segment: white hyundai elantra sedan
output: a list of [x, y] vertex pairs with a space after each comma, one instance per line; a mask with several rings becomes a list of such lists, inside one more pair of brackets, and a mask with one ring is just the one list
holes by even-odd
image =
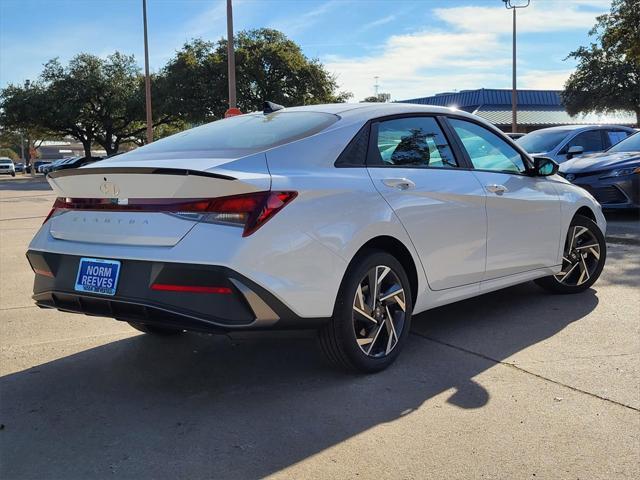
[[605, 222], [600, 206], [587, 192], [556, 175], [557, 165], [552, 160], [530, 156], [494, 127], [476, 116], [447, 108], [402, 104], [339, 104], [286, 108], [266, 103], [265, 111], [229, 118], [188, 130], [125, 154], [78, 169], [54, 172], [47, 178], [58, 197], [51, 211], [26, 253], [35, 273], [34, 298], [38, 306], [123, 320], [139, 330], [154, 334], [177, 334], [186, 330], [221, 332], [254, 329], [318, 329], [321, 344], [329, 359], [347, 369], [370, 372], [385, 368], [397, 358], [409, 332], [412, 314], [533, 279], [551, 292], [574, 293], [588, 289], [598, 278], [606, 261]]

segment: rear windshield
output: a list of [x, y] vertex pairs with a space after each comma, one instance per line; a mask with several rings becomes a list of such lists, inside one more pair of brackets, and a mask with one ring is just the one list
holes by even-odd
[[177, 152], [210, 152], [221, 151], [231, 154], [241, 154], [254, 152], [267, 149], [315, 134], [326, 128], [338, 120], [338, 116], [331, 114], [316, 112], [293, 112], [279, 111], [267, 115], [261, 114], [250, 114], [233, 117], [217, 121], [179, 133], [158, 141], [129, 153], [130, 156], [137, 153], [146, 154]]

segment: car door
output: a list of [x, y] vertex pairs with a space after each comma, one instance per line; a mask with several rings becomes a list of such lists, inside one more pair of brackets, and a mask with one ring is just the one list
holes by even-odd
[[459, 118], [450, 118], [449, 121], [473, 167], [473, 172], [486, 191], [487, 227], [487, 259], [484, 280], [489, 280], [557, 264], [561, 229], [561, 206], [559, 197], [551, 182], [544, 177], [528, 176], [528, 162], [520, 152], [499, 135], [481, 124]]
[[456, 157], [438, 119], [432, 116], [405, 116], [380, 120], [372, 124], [367, 159], [367, 167], [375, 186], [394, 210], [410, 236], [425, 268], [429, 285], [434, 291], [480, 282], [484, 274], [486, 247], [485, 193], [471, 171]]
[[593, 129], [580, 132], [568, 140], [566, 144], [558, 151], [557, 160], [560, 163], [568, 159], [567, 155], [570, 148], [574, 146], [579, 146], [583, 148], [582, 154], [595, 153], [603, 151], [605, 147], [600, 129]]

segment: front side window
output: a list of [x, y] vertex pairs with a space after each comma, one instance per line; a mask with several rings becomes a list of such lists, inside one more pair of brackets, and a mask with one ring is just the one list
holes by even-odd
[[374, 153], [374, 163], [383, 166], [398, 166], [432, 168], [450, 168], [458, 166], [451, 149], [435, 118], [429, 117], [410, 117], [383, 121], [378, 124], [376, 141], [377, 147]]
[[474, 123], [457, 119], [449, 119], [450, 122], [463, 144], [468, 154], [473, 165], [477, 169], [513, 173], [524, 173], [527, 169], [520, 153], [512, 147], [504, 140], [489, 130]]
[[600, 130], [591, 130], [580, 133], [570, 140], [564, 150], [568, 151], [572, 146], [580, 146], [583, 148], [583, 152], [598, 152], [604, 149], [601, 132]]

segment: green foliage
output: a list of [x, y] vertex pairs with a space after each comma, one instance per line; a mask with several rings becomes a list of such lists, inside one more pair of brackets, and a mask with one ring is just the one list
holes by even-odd
[[7, 157], [14, 161], [15, 161], [19, 160], [19, 156], [15, 151], [10, 148], [0, 148], [0, 157]]
[[[259, 29], [239, 33], [234, 39], [238, 107], [244, 112], [261, 110], [264, 101], [268, 100], [287, 106], [342, 102], [351, 97], [350, 93], [338, 92], [335, 79], [318, 60], [306, 58], [297, 44], [278, 31], [271, 29]], [[227, 41], [222, 39], [214, 44], [197, 39], [186, 44], [165, 67], [158, 84], [162, 94], [163, 108], [180, 114], [181, 118], [192, 123], [201, 123], [222, 117], [228, 106], [227, 53]]]
[[[73, 137], [82, 143], [88, 156], [94, 142], [99, 144], [110, 154], [116, 153], [122, 143], [144, 144], [146, 130], [144, 79], [133, 57], [117, 52], [105, 58], [83, 53], [76, 55], [65, 67], [56, 58], [48, 62], [36, 82], [8, 86], [0, 92], [0, 122], [3, 130], [25, 134], [31, 150], [36, 147], [35, 139], [52, 135]], [[344, 101], [352, 95], [338, 92], [335, 79], [318, 60], [305, 57], [298, 45], [276, 30], [261, 29], [238, 33], [235, 42], [238, 107], [245, 112], [261, 109], [265, 99], [288, 106]], [[228, 105], [226, 40], [222, 39], [215, 43], [198, 40], [185, 44], [159, 73], [152, 76], [152, 112], [156, 138], [177, 132], [189, 125], [202, 123], [223, 117]]]
[[568, 56], [579, 61], [576, 70], [567, 80], [562, 97], [568, 112], [572, 114], [591, 112], [610, 112], [618, 110], [630, 110], [636, 112], [637, 124], [640, 124], [640, 0], [613, 0], [610, 13], [597, 18], [597, 23], [590, 33], [597, 41], [586, 47], [581, 47]]

